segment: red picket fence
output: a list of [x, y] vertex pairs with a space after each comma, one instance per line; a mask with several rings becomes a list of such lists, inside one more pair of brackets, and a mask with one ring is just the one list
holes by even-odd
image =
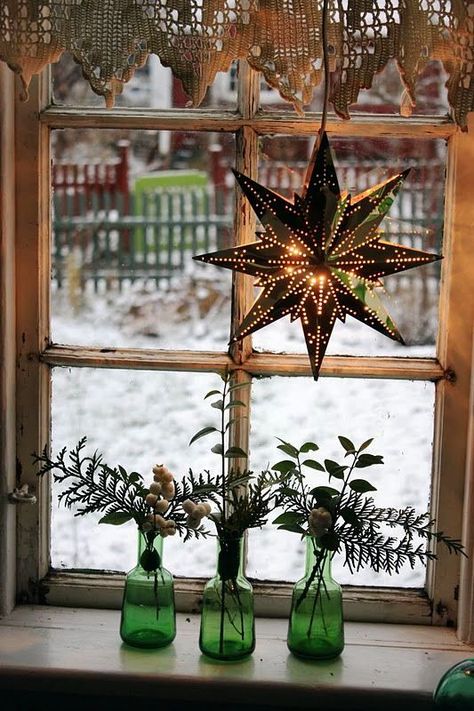
[[52, 170], [52, 183], [55, 199], [55, 207], [62, 215], [77, 216], [83, 212], [85, 206], [94, 201], [96, 209], [118, 209], [124, 214], [128, 214], [129, 200], [129, 141], [119, 141], [117, 144], [118, 158], [106, 163], [53, 163]]

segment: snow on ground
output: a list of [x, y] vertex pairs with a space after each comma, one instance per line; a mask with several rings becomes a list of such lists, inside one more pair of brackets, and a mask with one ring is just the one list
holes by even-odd
[[[376, 497], [379, 504], [395, 506], [412, 505], [423, 511], [428, 506], [433, 426], [434, 384], [416, 382], [323, 378], [316, 383], [307, 378], [271, 378], [255, 380], [252, 391], [250, 467], [257, 471], [285, 457], [276, 448], [277, 436], [299, 445], [308, 439], [319, 443], [322, 458], [342, 456], [336, 437], [341, 433], [357, 443], [374, 436], [373, 453], [384, 454], [385, 466], [370, 469], [370, 478], [379, 489]], [[218, 458], [209, 452], [213, 438], [205, 438], [188, 447], [189, 438], [200, 428], [214, 422], [215, 413], [203, 399], [205, 393], [219, 384], [218, 375], [115, 370], [58, 368], [53, 371], [52, 451], [72, 446], [85, 434], [91, 450], [100, 449], [109, 465], [121, 464], [151, 478], [151, 467], [157, 462], [165, 462], [179, 477], [189, 469], [212, 469], [218, 465]], [[52, 340], [61, 343], [116, 347], [225, 349], [228, 338], [230, 279], [221, 273], [214, 281], [203, 281], [199, 270], [197, 278], [191, 274], [163, 288], [124, 285], [123, 292], [91, 293], [72, 299], [66, 288], [53, 294]], [[105, 525], [98, 528], [93, 517], [73, 517], [73, 513], [58, 507], [54, 498], [52, 529], [52, 565], [56, 567], [128, 570], [136, 563], [136, 534], [132, 523], [119, 528]], [[297, 536], [268, 527], [250, 534], [248, 575], [262, 579], [296, 580], [303, 571], [303, 548]], [[329, 349], [330, 353], [380, 355], [433, 355], [434, 345], [402, 347], [349, 318], [335, 329]], [[176, 575], [210, 576], [215, 566], [215, 540], [183, 544], [179, 540], [166, 539], [165, 564]], [[291, 352], [305, 352], [300, 325], [285, 319], [257, 334], [254, 347]], [[397, 579], [367, 571], [351, 577], [336, 559], [333, 566], [336, 579], [343, 583], [422, 586], [424, 569], [406, 570]], [[316, 483], [325, 483], [323, 474], [312, 473]]]

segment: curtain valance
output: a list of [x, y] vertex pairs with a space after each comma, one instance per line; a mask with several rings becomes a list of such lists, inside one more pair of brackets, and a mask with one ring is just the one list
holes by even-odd
[[[262, 72], [267, 82], [299, 110], [310, 102], [314, 88], [322, 79], [322, 0], [0, 0], [0, 58], [20, 74], [26, 90], [32, 76], [67, 51], [81, 64], [84, 75], [95, 92], [104, 96], [108, 106], [113, 105], [115, 96], [151, 52], [180, 79], [194, 106], [199, 105], [218, 71], [226, 71], [234, 59], [245, 58], [256, 69]], [[348, 118], [350, 105], [357, 102], [360, 90], [371, 86], [374, 75], [395, 59], [412, 104], [416, 101], [416, 80], [428, 61], [435, 59], [442, 62], [447, 73], [448, 98], [456, 122], [465, 127], [467, 113], [474, 108], [473, 64], [474, 46], [474, 3], [463, 0], [330, 0], [329, 28], [329, 52], [331, 60], [331, 99], [336, 113]]]

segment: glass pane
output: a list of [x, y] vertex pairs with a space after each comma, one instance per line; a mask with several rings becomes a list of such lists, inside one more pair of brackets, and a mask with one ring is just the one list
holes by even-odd
[[[379, 506], [399, 507], [412, 506], [421, 512], [427, 511], [430, 490], [435, 385], [431, 383], [397, 381], [321, 378], [316, 385], [305, 378], [274, 378], [254, 381], [252, 395], [251, 458], [253, 468], [266, 467], [286, 458], [277, 448], [279, 437], [299, 447], [306, 441], [316, 442], [320, 448], [316, 458], [322, 461], [327, 458], [340, 462], [344, 459], [337, 435], [347, 436], [357, 445], [372, 437], [375, 441], [369, 452], [383, 455], [385, 464], [361, 471], [378, 490], [373, 496]], [[249, 544], [248, 575], [263, 579], [276, 579], [293, 581], [302, 576], [304, 565], [304, 547], [298, 535], [278, 530], [268, 524], [263, 531], [252, 532]], [[334, 578], [341, 583], [362, 585], [423, 586], [425, 572], [422, 566], [404, 569], [400, 575], [391, 577], [385, 574], [375, 574], [369, 568], [352, 576], [337, 557], [333, 563]], [[328, 485], [327, 475], [316, 471], [309, 475], [316, 485]]]
[[[190, 100], [184, 92], [181, 82], [173, 76], [171, 69], [163, 66], [156, 55], [150, 55], [144, 66], [137, 69], [131, 79], [124, 84], [122, 93], [116, 96], [115, 103], [116, 108], [125, 107], [148, 108], [161, 110], [186, 107]], [[93, 92], [88, 81], [83, 78], [81, 66], [75, 62], [70, 54], [64, 53], [59, 62], [52, 65], [53, 96], [55, 104], [85, 107], [105, 107], [105, 99]], [[219, 72], [214, 83], [205, 96], [200, 108], [235, 109], [237, 97], [237, 70], [235, 66], [227, 73]]]
[[[52, 426], [52, 449], [55, 453], [63, 447], [74, 447], [83, 435], [88, 436], [87, 451], [92, 452], [96, 449], [103, 453], [105, 462], [111, 466], [120, 465], [143, 474], [146, 483], [152, 481], [152, 467], [157, 463], [165, 463], [178, 479], [191, 468], [196, 472], [218, 466], [218, 457], [209, 453], [209, 440], [201, 439], [188, 448], [189, 440], [195, 432], [212, 422], [208, 401], [203, 401], [204, 394], [219, 383], [218, 375], [93, 369], [58, 369], [53, 370]], [[74, 512], [57, 505], [58, 486], [53, 485], [51, 558], [53, 567], [128, 570], [136, 563], [137, 532], [133, 522], [119, 527], [109, 525], [96, 526], [99, 516], [74, 517]], [[216, 550], [214, 538], [183, 543], [177, 538], [167, 537], [164, 548], [165, 565], [176, 575], [208, 576], [214, 573]]]
[[[410, 167], [411, 170], [381, 226], [383, 240], [434, 253], [442, 254], [442, 237], [444, 206], [444, 187], [446, 152], [445, 142], [440, 140], [360, 138], [330, 137], [340, 188], [354, 196]], [[407, 345], [403, 346], [349, 316], [344, 323], [337, 319], [327, 350], [327, 354], [367, 355], [433, 356], [436, 351], [440, 273], [440, 262], [435, 262], [384, 278], [384, 289], [376, 289]], [[289, 198], [301, 190], [313, 142], [313, 138], [276, 136], [263, 139], [258, 178], [262, 184]], [[253, 340], [256, 350], [272, 350], [290, 352], [307, 352], [300, 322], [291, 323], [288, 316], [254, 334]]]
[[230, 245], [233, 232], [234, 180], [229, 168], [234, 159], [234, 137], [228, 134], [113, 130], [65, 130], [53, 132], [53, 172], [52, 334], [54, 342], [110, 347], [133, 347], [223, 350], [228, 346], [230, 318], [231, 272], [193, 261], [192, 256]]
[[[412, 115], [418, 116], [429, 115], [446, 115], [450, 109], [448, 101], [446, 85], [447, 75], [441, 63], [436, 61], [428, 62], [416, 83], [416, 105], [411, 107], [398, 70], [394, 60], [390, 60], [383, 71], [375, 75], [370, 89], [362, 89], [359, 94], [358, 101], [349, 107], [350, 114], [365, 113], [399, 115], [401, 107], [412, 110]], [[262, 80], [260, 96], [260, 108], [269, 112], [288, 111], [290, 105], [282, 99], [277, 91], [273, 89]], [[315, 88], [311, 103], [304, 110], [318, 112], [322, 111], [323, 101], [323, 82]], [[334, 114], [330, 103], [330, 114]]]

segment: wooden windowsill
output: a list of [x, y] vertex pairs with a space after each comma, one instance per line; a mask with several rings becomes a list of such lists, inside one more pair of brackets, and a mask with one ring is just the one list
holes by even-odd
[[163, 650], [138, 650], [122, 644], [118, 635], [119, 611], [24, 606], [18, 608], [7, 618], [0, 621], [0, 690], [24, 692], [28, 691], [109, 697], [133, 696], [182, 702], [192, 701], [195, 709], [205, 702], [209, 708], [224, 708], [227, 703], [238, 703], [239, 707], [292, 708], [318, 708], [327, 711], [347, 708], [364, 710], [402, 708], [430, 709], [433, 690], [444, 671], [457, 662], [472, 655], [474, 648], [460, 643], [451, 629], [429, 627], [367, 623], [346, 623], [346, 646], [340, 658], [316, 663], [297, 659], [288, 652], [285, 642], [287, 620], [257, 619], [257, 648], [252, 656], [239, 663], [216, 663], [201, 655], [198, 648], [199, 619], [197, 615], [178, 615], [178, 633], [174, 643]]

